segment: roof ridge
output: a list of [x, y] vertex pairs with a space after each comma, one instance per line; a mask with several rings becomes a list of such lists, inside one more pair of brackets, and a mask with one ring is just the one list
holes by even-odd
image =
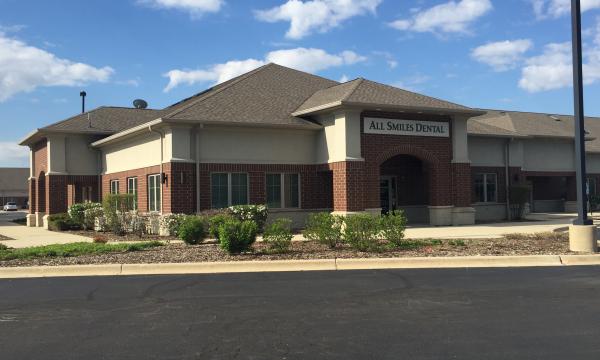
[[[532, 114], [544, 115], [551, 116], [553, 115], [558, 116], [572, 117], [575, 116], [570, 114], [552, 113], [547, 113], [535, 111], [514, 110], [494, 109], [481, 108], [477, 108], [478, 110], [487, 111], [493, 111], [509, 113]], [[600, 119], [600, 116], [591, 116], [585, 115], [586, 118], [591, 118]]]
[[103, 108], [105, 108], [108, 106], [100, 106], [91, 110], [71, 116], [67, 118], [48, 125], [41, 128], [41, 129], [45, 129], [50, 127], [53, 126], [61, 124], [70, 120], [76, 119], [75, 118], [85, 114], [90, 114], [94, 112]]
[[231, 82], [225, 85], [220, 88], [213, 91], [209, 89], [204, 95], [200, 93], [199, 98], [192, 101], [188, 104], [171, 112], [166, 114], [163, 118], [171, 118], [175, 115], [180, 113], [185, 110], [195, 105], [200, 102], [205, 100], [231, 87], [232, 86], [241, 82], [261, 71], [276, 64], [272, 63], [268, 63], [255, 69], [240, 75], [230, 80]]
[[353, 86], [348, 94], [341, 99], [341, 101], [344, 101], [350, 98], [361, 84], [365, 81], [365, 79], [361, 77], [358, 78], [352, 81], [356, 81], [356, 85]]
[[460, 104], [446, 100], [433, 96], [428, 95], [415, 92], [391, 85], [371, 80], [365, 79], [363, 79], [369, 82], [388, 87], [409, 93], [417, 96], [423, 98], [428, 98], [432, 99], [449, 104], [451, 104], [462, 108], [469, 109], [475, 109], [470, 107]]

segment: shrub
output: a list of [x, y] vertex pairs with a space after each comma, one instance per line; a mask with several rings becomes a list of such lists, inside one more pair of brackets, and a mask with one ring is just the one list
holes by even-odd
[[72, 220], [70, 216], [66, 213], [59, 214], [53, 214], [48, 217], [48, 226], [49, 230], [56, 231], [75, 230], [79, 229], [79, 225]]
[[103, 200], [103, 208], [106, 224], [109, 230], [118, 235], [122, 235], [126, 232], [127, 226], [127, 213], [133, 210], [133, 203], [134, 195], [130, 194], [108, 194]]
[[234, 217], [233, 216], [226, 213], [220, 213], [218, 214], [213, 216], [209, 218], [208, 222], [209, 230], [209, 235], [213, 238], [219, 240], [219, 230], [220, 226], [230, 219], [234, 219]]
[[373, 216], [369, 214], [358, 214], [347, 216], [344, 221], [345, 225], [343, 231], [344, 241], [355, 249], [361, 251], [375, 251], [380, 249], [380, 245], [378, 237], [381, 230], [381, 222], [379, 216]]
[[269, 247], [269, 251], [276, 253], [283, 253], [288, 251], [291, 246], [291, 243], [293, 236], [291, 229], [292, 220], [285, 218], [280, 218], [275, 221], [271, 224], [266, 227], [264, 233], [263, 240]]
[[399, 210], [396, 210], [381, 217], [381, 231], [383, 236], [390, 244], [394, 246], [398, 246], [403, 240], [407, 221], [403, 211]]
[[317, 213], [310, 214], [303, 234], [307, 239], [317, 241], [322, 244], [326, 245], [331, 248], [335, 248], [342, 240], [342, 230], [343, 220], [341, 217], [325, 212]]
[[79, 225], [82, 226], [84, 225], [84, 212], [86, 208], [86, 204], [84, 203], [78, 203], [69, 207], [68, 212], [69, 215], [72, 220]]
[[231, 254], [237, 254], [249, 250], [251, 246], [255, 241], [258, 230], [257, 224], [253, 221], [248, 220], [242, 221], [232, 218], [234, 219], [229, 219], [220, 225], [219, 230], [219, 239], [221, 248], [227, 251]]
[[179, 238], [183, 240], [186, 244], [191, 245], [199, 244], [205, 238], [204, 223], [200, 217], [191, 215], [192, 216], [186, 216], [179, 226], [178, 230], [178, 234]]
[[529, 186], [523, 185], [515, 185], [509, 187], [509, 198], [511, 205], [512, 218], [518, 220], [522, 218], [525, 207], [525, 205], [529, 200], [531, 190]]
[[0, 251], [4, 251], [8, 250], [8, 246], [4, 245], [5, 244], [0, 244]]
[[106, 244], [108, 242], [108, 238], [104, 236], [100, 235], [96, 235], [98, 236], [93, 237], [93, 242], [95, 243]]
[[169, 214], [162, 217], [160, 221], [160, 227], [167, 229], [170, 236], [178, 236], [178, 230], [181, 225], [186, 218], [186, 214]]
[[101, 203], [87, 203], [84, 211], [83, 222], [83, 227], [87, 230], [91, 230], [95, 229], [96, 219], [103, 217], [104, 211]]
[[262, 232], [263, 228], [268, 216], [268, 211], [266, 205], [237, 205], [228, 208], [230, 214], [239, 220], [242, 221], [250, 220], [255, 222], [258, 227], [259, 232]]

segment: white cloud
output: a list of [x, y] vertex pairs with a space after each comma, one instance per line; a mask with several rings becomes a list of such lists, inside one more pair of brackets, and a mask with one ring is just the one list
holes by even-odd
[[22, 92], [29, 92], [41, 86], [75, 86], [90, 82], [106, 82], [115, 71], [109, 67], [98, 68], [83, 63], [79, 63], [57, 57], [53, 54], [44, 50], [28, 45], [22, 41], [7, 37], [0, 31], [0, 102], [4, 101], [16, 94]]
[[0, 141], [0, 167], [29, 167], [29, 149], [26, 147], [17, 145], [17, 142]]
[[496, 71], [503, 71], [515, 68], [522, 58], [523, 54], [530, 49], [533, 45], [532, 41], [528, 39], [520, 39], [518, 40], [509, 40], [489, 43], [475, 48], [471, 53], [471, 57], [477, 61], [491, 66]]
[[[571, 43], [566, 41], [565, 43], [553, 43], [546, 45], [544, 52], [540, 55], [528, 59], [522, 70], [521, 78], [519, 82], [519, 87], [529, 92], [540, 92], [572, 86], [572, 66]], [[583, 80], [586, 85], [592, 84], [600, 80], [600, 44], [598, 41], [591, 50], [584, 52], [583, 75]]]
[[490, 0], [461, 0], [459, 1], [450, 1], [446, 3], [438, 5], [422, 11], [414, 12], [410, 19], [400, 19], [388, 24], [392, 27], [399, 30], [418, 32], [466, 33], [471, 23], [492, 10], [492, 4]]
[[151, 6], [158, 8], [173, 9], [189, 12], [192, 16], [199, 16], [205, 13], [214, 13], [219, 11], [224, 3], [224, 0], [138, 0], [138, 3]]
[[343, 83], [347, 82], [349, 81], [349, 77], [345, 74], [343, 74], [341, 78], [338, 81], [338, 82]]
[[191, 85], [197, 83], [205, 82], [220, 83], [264, 65], [271, 62], [299, 70], [314, 73], [332, 67], [355, 64], [366, 60], [366, 57], [357, 54], [351, 51], [344, 51], [338, 54], [330, 54], [320, 48], [298, 48], [272, 51], [266, 54], [263, 60], [256, 59], [236, 60], [214, 65], [204, 70], [179, 70], [177, 69], [167, 72], [164, 76], [169, 78], [169, 82], [163, 91], [167, 92], [181, 84]]
[[344, 21], [350, 18], [368, 13], [375, 13], [377, 7], [383, 0], [313, 0], [307, 1], [293, 0], [289, 0], [283, 4], [266, 10], [259, 10], [254, 13], [259, 20], [272, 23], [282, 21], [286, 21], [290, 22], [290, 27], [286, 34], [286, 38], [297, 39], [302, 38], [316, 31], [321, 32], [325, 32], [340, 25]]
[[[531, 0], [536, 17], [539, 19], [550, 17], [558, 17], [563, 15], [570, 14], [571, 6], [571, 0]], [[600, 8], [600, 0], [581, 0], [581, 11], [583, 12], [598, 8]]]

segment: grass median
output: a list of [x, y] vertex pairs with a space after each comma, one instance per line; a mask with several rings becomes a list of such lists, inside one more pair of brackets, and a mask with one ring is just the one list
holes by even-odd
[[0, 245], [0, 260], [26, 259], [50, 257], [75, 257], [85, 255], [92, 255], [108, 253], [123, 252], [133, 252], [145, 250], [165, 245], [159, 241], [149, 241], [147, 242], [107, 244], [79, 242], [81, 243], [58, 244], [15, 249]]

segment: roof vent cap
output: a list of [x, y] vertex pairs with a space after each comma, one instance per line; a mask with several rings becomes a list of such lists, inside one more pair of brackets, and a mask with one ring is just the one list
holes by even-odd
[[550, 115], [548, 116], [556, 121], [561, 121], [561, 119], [556, 115]]
[[146, 109], [148, 105], [148, 104], [145, 100], [141, 99], [137, 99], [133, 101], [133, 106], [137, 109]]

